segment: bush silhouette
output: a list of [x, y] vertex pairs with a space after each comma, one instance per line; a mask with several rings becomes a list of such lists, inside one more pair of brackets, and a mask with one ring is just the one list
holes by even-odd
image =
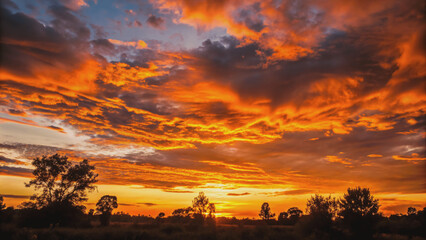
[[288, 224], [288, 215], [290, 215], [286, 212], [281, 212], [278, 216], [278, 223], [281, 224]]
[[302, 215], [303, 214], [302, 210], [298, 209], [300, 208], [294, 207], [292, 207], [288, 209], [287, 212], [289, 216], [289, 223], [291, 224], [295, 224]]

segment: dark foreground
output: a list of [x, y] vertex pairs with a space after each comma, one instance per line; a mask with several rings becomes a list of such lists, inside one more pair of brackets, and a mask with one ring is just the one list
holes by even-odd
[[[51, 229], [47, 228], [40, 229], [32, 228], [19, 228], [9, 225], [1, 226], [1, 239], [22, 240], [125, 240], [153, 240], [162, 239], [209, 240], [242, 239], [240, 240], [277, 239], [287, 239], [291, 240], [306, 239], [319, 239], [317, 235], [307, 236], [299, 226], [259, 225], [202, 225], [162, 223], [164, 224], [114, 224], [108, 227], [76, 228], [55, 228]], [[373, 239], [384, 240], [390, 239], [401, 240], [422, 240], [426, 238], [422, 236], [414, 236], [410, 234], [384, 233], [376, 233]], [[328, 235], [322, 235], [320, 239], [348, 239], [345, 233], [334, 234]]]

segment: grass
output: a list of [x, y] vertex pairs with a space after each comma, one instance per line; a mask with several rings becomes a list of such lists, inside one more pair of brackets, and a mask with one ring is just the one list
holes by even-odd
[[80, 228], [29, 229], [27, 228], [15, 228], [11, 226], [6, 226], [2, 228], [2, 239], [23, 240], [37, 240], [41, 239], [52, 240], [137, 240], [146, 240], [157, 239], [161, 240], [184, 239], [191, 240], [240, 239], [248, 240], [255, 239], [296, 239], [293, 235], [293, 229], [288, 227], [272, 226], [248, 226], [226, 225], [213, 225], [207, 226], [188, 224], [168, 224], [138, 224], [128, 225], [114, 224], [108, 227]]

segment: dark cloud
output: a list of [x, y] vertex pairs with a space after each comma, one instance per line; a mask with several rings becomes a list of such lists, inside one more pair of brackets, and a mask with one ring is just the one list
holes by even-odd
[[50, 126], [46, 126], [49, 128], [56, 131], [63, 133], [65, 133], [64, 129], [60, 127], [51, 125]]
[[71, 70], [79, 66], [84, 58], [86, 51], [86, 41], [91, 32], [71, 13], [63, 7], [56, 6], [49, 9], [55, 18], [52, 22], [52, 26], [45, 25], [33, 18], [22, 13], [11, 13], [9, 10], [2, 8], [1, 13], [2, 28], [1, 59], [2, 68], [17, 75], [32, 76], [46, 69], [50, 69], [54, 72], [58, 69]]
[[242, 193], [229, 193], [226, 195], [231, 196], [241, 196], [250, 195], [250, 193], [249, 192], [246, 192]]
[[267, 195], [277, 196], [286, 195], [301, 195], [310, 193], [314, 192], [312, 190], [304, 189], [295, 189], [297, 190], [292, 190], [282, 191], [270, 193], [264, 193]]
[[165, 29], [165, 20], [161, 17], [157, 17], [153, 15], [150, 15], [146, 21], [148, 25], [154, 28], [159, 29]]
[[143, 25], [140, 21], [136, 20], [133, 22], [133, 26], [135, 27], [142, 28], [143, 26]]
[[16, 10], [20, 8], [11, 0], [2, 0], [2, 2], [3, 6], [11, 8]]
[[164, 192], [175, 193], [194, 193], [193, 191], [183, 190], [168, 189], [163, 190]]
[[2, 162], [8, 164], [18, 164], [23, 163], [17, 160], [11, 159], [4, 156], [0, 155], [0, 162]]
[[94, 51], [102, 55], [112, 56], [116, 54], [117, 54], [117, 50], [115, 46], [107, 39], [96, 39], [89, 42], [93, 45], [92, 46]]
[[94, 24], [90, 24], [90, 26], [93, 30], [94, 34], [94, 38], [97, 39], [103, 39], [107, 37], [108, 35], [109, 34], [105, 31], [103, 26], [98, 25]]
[[135, 206], [135, 204], [123, 203], [120, 202], [119, 205], [126, 206]]
[[247, 8], [243, 9], [239, 10], [239, 11], [236, 18], [237, 22], [241, 22], [250, 29], [254, 31], [259, 32], [263, 30], [266, 26], [264, 25], [260, 11], [260, 3], [256, 3]]
[[3, 198], [7, 198], [22, 199], [28, 199], [32, 196], [26, 195], [21, 195], [5, 194], [1, 194], [0, 196], [5, 197]]
[[59, 148], [50, 146], [40, 145], [27, 144], [17, 143], [4, 143], [4, 142], [0, 144], [0, 152], [2, 149], [11, 150], [12, 150], [18, 154], [19, 154], [20, 159], [21, 158], [32, 160], [34, 158], [39, 157], [43, 155], [52, 155], [62, 150], [66, 150]]
[[139, 204], [144, 205], [148, 207], [159, 205], [155, 203], [146, 202], [144, 203], [136, 203]]
[[9, 109], [9, 113], [13, 115], [25, 115], [25, 112], [21, 110], [13, 109]]
[[419, 210], [423, 208], [424, 207], [424, 203], [420, 202], [411, 202], [413, 203], [396, 204], [388, 205], [381, 208], [381, 210], [387, 211], [395, 213], [407, 213], [408, 208], [410, 207], [414, 207], [418, 209]]
[[31, 176], [32, 170], [32, 169], [25, 168], [21, 167], [14, 167], [4, 166], [0, 166], [0, 175], [7, 175], [16, 176], [27, 177]]
[[48, 8], [49, 13], [55, 18], [52, 22], [52, 26], [58, 31], [68, 38], [76, 38], [80, 41], [86, 40], [87, 41], [90, 37], [90, 29], [86, 25], [86, 23], [84, 23], [77, 18], [70, 9], [60, 5], [53, 5]]

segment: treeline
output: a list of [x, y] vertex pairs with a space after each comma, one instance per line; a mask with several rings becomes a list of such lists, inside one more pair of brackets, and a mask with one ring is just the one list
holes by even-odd
[[[71, 163], [66, 156], [56, 154], [34, 159], [32, 163], [35, 168], [33, 172], [34, 177], [26, 186], [35, 188], [36, 192], [31, 198], [29, 202], [25, 202], [16, 209], [12, 207], [7, 207], [0, 195], [0, 211], [1, 237], [5, 230], [9, 231], [7, 236], [12, 236], [14, 227], [46, 228], [53, 229], [58, 227], [91, 228], [101, 226], [108, 226], [112, 222], [121, 226], [129, 225], [139, 228], [176, 225], [170, 229], [182, 229], [178, 226], [188, 225], [191, 231], [199, 228], [193, 226], [204, 226], [213, 227], [212, 234], [218, 235], [216, 226], [223, 226], [228, 225], [241, 227], [253, 225], [257, 227], [276, 229], [273, 236], [284, 236], [288, 239], [391, 239], [384, 236], [397, 236], [401, 239], [424, 239], [426, 235], [426, 221], [425, 208], [418, 211], [412, 207], [408, 208], [407, 214], [399, 214], [386, 217], [381, 214], [379, 200], [372, 196], [369, 189], [359, 187], [347, 189], [342, 198], [337, 199], [330, 196], [315, 195], [308, 199], [305, 213], [300, 209], [293, 207], [285, 211], [275, 214], [267, 202], [261, 204], [259, 212], [259, 219], [215, 217], [216, 207], [202, 192], [194, 198], [191, 206], [174, 210], [170, 216], [160, 213], [155, 217], [141, 215], [133, 216], [122, 212], [112, 213], [120, 205], [116, 196], [108, 195], [102, 196], [96, 204], [96, 208], [87, 210], [83, 204], [86, 199], [87, 192], [93, 190], [98, 177], [93, 168], [86, 159], [78, 163]], [[276, 239], [271, 237], [265, 239]]]

